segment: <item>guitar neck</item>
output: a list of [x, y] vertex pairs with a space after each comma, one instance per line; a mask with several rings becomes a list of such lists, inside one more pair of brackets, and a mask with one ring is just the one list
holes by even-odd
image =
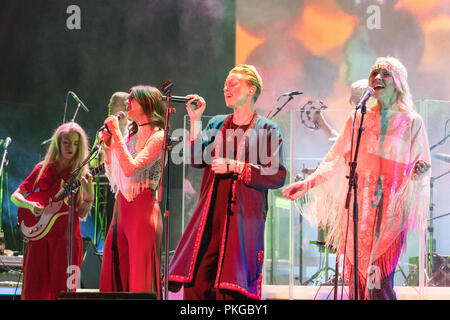
[[[93, 177], [102, 172], [103, 170], [104, 172], [104, 164], [102, 164], [98, 166], [94, 168], [93, 168], [89, 171], [90, 173]], [[79, 179], [73, 183], [73, 184], [75, 188], [78, 188], [81, 184], [81, 180]]]
[[[70, 190], [67, 186], [67, 182], [66, 185], [66, 187], [63, 187], [54, 198], [58, 201], [65, 197], [70, 191]], [[89, 171], [92, 176], [95, 176], [100, 173], [104, 171], [105, 167], [104, 168], [104, 164], [99, 165], [99, 166], [94, 168]], [[71, 190], [76, 190], [81, 184], [81, 180], [80, 179], [76, 179], [78, 180], [73, 181], [71, 185], [72, 186]]]

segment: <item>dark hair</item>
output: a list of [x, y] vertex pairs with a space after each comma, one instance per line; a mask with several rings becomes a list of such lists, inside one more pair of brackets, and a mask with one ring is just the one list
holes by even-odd
[[[156, 88], [151, 86], [141, 85], [131, 87], [130, 94], [142, 107], [144, 112], [148, 117], [151, 124], [155, 127], [164, 128], [165, 124], [165, 117], [166, 107], [162, 99], [162, 95], [160, 91]], [[138, 128], [137, 124], [134, 122], [129, 126], [130, 135], [135, 134]]]

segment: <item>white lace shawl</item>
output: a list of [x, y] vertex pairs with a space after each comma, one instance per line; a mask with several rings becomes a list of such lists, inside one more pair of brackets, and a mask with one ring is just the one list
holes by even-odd
[[136, 144], [137, 134], [130, 139], [126, 138], [127, 146], [123, 140], [110, 150], [110, 163], [105, 162], [105, 173], [110, 182], [111, 190], [116, 196], [120, 191], [127, 200], [131, 201], [145, 189], [149, 188], [156, 190], [158, 186], [161, 172], [162, 152], [162, 148], [164, 133], [160, 130], [152, 134], [147, 141], [141, 151], [136, 151]]

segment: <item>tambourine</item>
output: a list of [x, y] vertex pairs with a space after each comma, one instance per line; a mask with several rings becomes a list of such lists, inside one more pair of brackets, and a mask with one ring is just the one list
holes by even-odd
[[314, 122], [314, 117], [316, 113], [320, 113], [323, 110], [327, 109], [328, 107], [321, 101], [316, 100], [312, 101], [310, 100], [301, 107], [300, 111], [301, 121], [303, 125], [312, 130], [316, 130], [320, 129], [320, 125], [315, 120]]

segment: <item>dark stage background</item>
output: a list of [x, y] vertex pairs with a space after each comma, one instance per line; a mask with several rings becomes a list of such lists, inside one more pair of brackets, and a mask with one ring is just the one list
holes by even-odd
[[[29, 1], [2, 0], [0, 15], [0, 138], [11, 137], [12, 142], [8, 149], [9, 164], [5, 167], [8, 179], [5, 183], [3, 203], [3, 227], [6, 239], [6, 248], [17, 251], [22, 249], [22, 242], [16, 224], [17, 209], [9, 200], [10, 195], [45, 155], [47, 145], [41, 145], [63, 121], [66, 96], [69, 90], [74, 91], [90, 110], [88, 113], [80, 109], [75, 119], [87, 131], [91, 145], [94, 141], [96, 131], [102, 124], [107, 114], [107, 106], [110, 96], [117, 91], [128, 91], [132, 85], [147, 84], [160, 88], [166, 80], [174, 81], [173, 95], [183, 96], [189, 93], [199, 93], [207, 100], [206, 116], [228, 112], [223, 102], [222, 90], [225, 77], [235, 63], [235, 1], [207, 0], [167, 0], [163, 1], [149, 0], [80, 1], [38, 0]], [[171, 164], [171, 187], [170, 250], [175, 249], [181, 232], [182, 165]], [[69, 30], [66, 24], [72, 13], [65, 12], [70, 5], [76, 5], [80, 8], [81, 30]], [[186, 113], [184, 105], [172, 105], [178, 110], [170, 119], [172, 129], [183, 128], [183, 118]], [[73, 99], [69, 98], [66, 120], [72, 119], [77, 105]], [[160, 208], [164, 212], [164, 201]]]

